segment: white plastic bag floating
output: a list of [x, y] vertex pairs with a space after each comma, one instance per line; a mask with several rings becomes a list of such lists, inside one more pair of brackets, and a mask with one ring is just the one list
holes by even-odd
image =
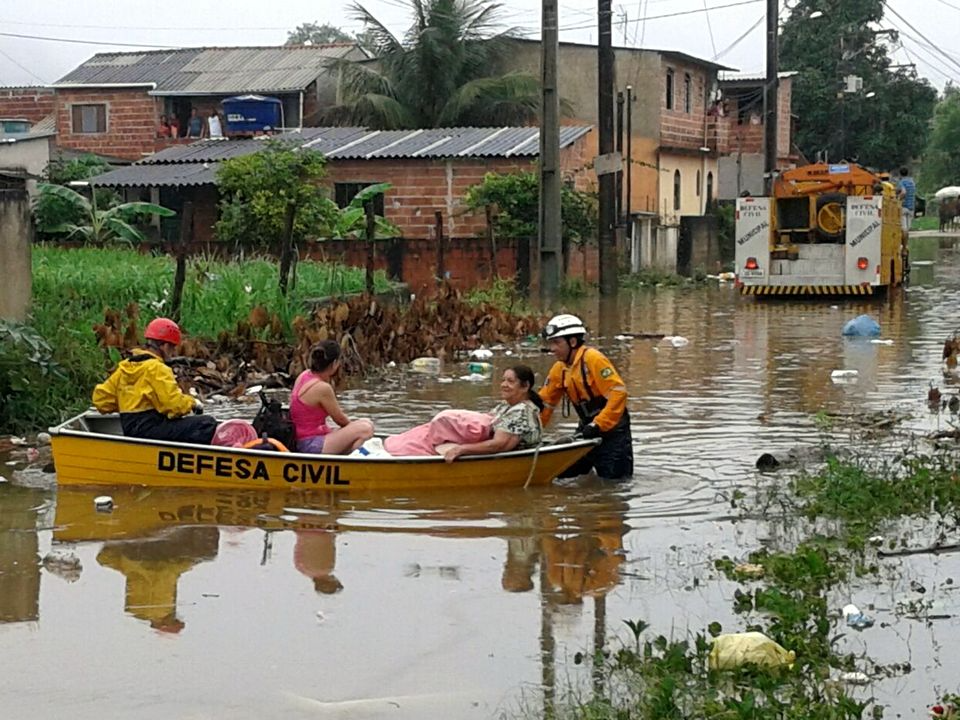
[[761, 632], [746, 632], [745, 633], [725, 634], [715, 637], [709, 656], [709, 668], [715, 670], [731, 670], [746, 665], [752, 665], [763, 668], [792, 667], [796, 657], [795, 652], [787, 650]]
[[660, 341], [664, 344], [668, 344], [671, 345], [675, 348], [680, 348], [688, 345], [690, 341], [686, 338], [682, 336], [666, 336]]
[[493, 357], [493, 351], [484, 347], [482, 347], [474, 350], [469, 353], [469, 357], [472, 359], [481, 360], [485, 360], [489, 359]]
[[833, 383], [839, 384], [857, 382], [859, 374], [857, 370], [851, 369], [838, 369], [831, 372], [831, 379]]

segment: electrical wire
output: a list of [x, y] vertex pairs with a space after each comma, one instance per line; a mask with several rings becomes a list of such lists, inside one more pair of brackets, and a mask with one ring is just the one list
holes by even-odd
[[153, 45], [129, 43], [106, 41], [83, 40], [70, 38], [61, 38], [4, 32], [0, 32], [0, 36], [7, 37], [55, 42], [90, 45], [100, 45], [126, 47], [130, 47], [144, 49], [178, 49], [174, 46], [162, 45]]
[[707, 0], [703, 0], [704, 9], [704, 13], [712, 48], [715, 58], [717, 54], [717, 49], [709, 13], [709, 9], [707, 5]]
[[48, 82], [20, 63], [1, 48], [0, 49], [0, 54], [16, 66], [38, 81], [45, 85], [49, 84]]
[[921, 38], [931, 45], [933, 50], [944, 57], [951, 64], [960, 70], [960, 63], [948, 54], [944, 52], [928, 38], [895, 10], [891, 7], [890, 3], [884, 0], [883, 4], [889, 11]]
[[714, 62], [731, 51], [747, 38], [752, 32], [764, 22], [765, 18], [765, 14], [764, 14], [742, 34], [723, 50], [713, 56]]

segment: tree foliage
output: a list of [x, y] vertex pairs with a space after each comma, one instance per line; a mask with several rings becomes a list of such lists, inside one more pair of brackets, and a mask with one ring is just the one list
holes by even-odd
[[340, 73], [343, 101], [326, 114], [326, 121], [334, 124], [361, 125], [379, 129], [401, 129], [463, 125], [490, 126], [526, 123], [536, 118], [540, 102], [539, 81], [528, 73], [495, 74], [494, 70], [509, 50], [509, 40], [517, 33], [512, 29], [503, 29], [500, 23], [501, 6], [480, 0], [409, 0], [413, 22], [401, 41], [360, 3], [350, 5], [352, 16], [365, 24], [367, 37], [372, 38], [376, 62], [342, 60], [334, 64]]
[[[480, 211], [489, 204], [497, 207], [495, 230], [499, 236], [512, 238], [537, 236], [538, 232], [539, 214], [539, 178], [533, 171], [511, 174], [487, 173], [483, 182], [470, 188], [465, 196], [469, 208]], [[597, 198], [595, 194], [576, 190], [565, 185], [561, 192], [561, 212], [563, 240], [581, 243], [593, 236], [597, 226]]]
[[292, 241], [298, 242], [308, 237], [324, 237], [330, 235], [338, 216], [338, 209], [320, 185], [326, 174], [324, 156], [318, 151], [275, 140], [266, 141], [263, 151], [227, 160], [222, 163], [218, 172], [218, 184], [221, 196], [220, 218], [216, 226], [217, 237], [236, 246], [267, 248], [278, 247], [283, 237], [287, 207], [292, 204], [296, 210]]
[[77, 220], [49, 228], [51, 233], [64, 235], [67, 240], [78, 236], [84, 243], [103, 244], [117, 240], [135, 243], [144, 241], [144, 234], [131, 223], [130, 218], [157, 215], [161, 217], [173, 217], [175, 212], [159, 205], [143, 202], [132, 202], [113, 205], [107, 209], [100, 209], [98, 205], [97, 192], [92, 193], [91, 199], [67, 186], [45, 183], [40, 185], [40, 197], [50, 196], [74, 208]]
[[941, 187], [951, 185], [960, 185], [960, 89], [948, 85], [943, 97], [937, 106], [934, 114], [933, 127], [925, 152], [920, 179], [921, 186], [925, 192], [934, 192]]
[[285, 45], [297, 45], [307, 43], [318, 45], [334, 43], [353, 42], [354, 37], [335, 26], [328, 23], [320, 24], [313, 22], [308, 22], [300, 25], [294, 30], [289, 32]]
[[[896, 42], [898, 36], [890, 31], [878, 32], [877, 27], [883, 16], [885, 0], [797, 0], [782, 31], [779, 62], [782, 69], [799, 72], [793, 82], [793, 105], [797, 112], [796, 144], [811, 161], [821, 152], [830, 160], [851, 159], [878, 169], [889, 169], [903, 164], [920, 154], [927, 141], [930, 120], [936, 101], [936, 91], [926, 79], [919, 78], [913, 68], [893, 68], [885, 41]], [[855, 93], [843, 93], [843, 78], [849, 74], [863, 79], [863, 90]], [[815, 10], [824, 13], [819, 18], [809, 18]]]
[[[41, 192], [36, 197], [33, 204], [33, 214], [37, 229], [42, 235], [52, 239], [63, 236], [54, 229], [79, 224], [83, 221], [83, 209], [74, 202], [51, 192]], [[44, 172], [44, 180], [49, 184], [63, 185], [87, 179], [111, 170], [111, 166], [103, 159], [91, 154], [85, 154], [68, 161], [59, 156], [49, 162]], [[119, 197], [111, 190], [103, 188], [95, 190], [98, 207], [109, 208], [119, 202]]]
[[[376, 183], [368, 186], [360, 190], [352, 199], [348, 206], [342, 209], [333, 230], [333, 236], [339, 238], [350, 238], [357, 239], [365, 236], [366, 226], [366, 203], [371, 202], [379, 195], [383, 194], [393, 186], [388, 183]], [[384, 238], [391, 238], [398, 237], [402, 234], [399, 228], [381, 216], [375, 216], [375, 237]]]

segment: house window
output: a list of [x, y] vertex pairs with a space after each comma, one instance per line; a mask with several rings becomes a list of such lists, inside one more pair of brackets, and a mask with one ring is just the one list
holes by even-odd
[[690, 73], [684, 73], [684, 111], [688, 114], [692, 112], [692, 83]]
[[713, 175], [712, 171], [707, 173], [706, 190], [706, 203], [708, 208], [711, 207], [713, 200]]
[[107, 129], [106, 114], [107, 116], [107, 108], [106, 104], [80, 104], [71, 106], [72, 120], [72, 133], [105, 133]]
[[[335, 202], [339, 208], [343, 208], [347, 207], [357, 194], [362, 190], [367, 187], [378, 183], [379, 181], [366, 182], [334, 183], [334, 198]], [[383, 216], [385, 207], [384, 202], [384, 194], [380, 193], [374, 197], [373, 204], [375, 214]]]
[[681, 207], [681, 174], [679, 170], [676, 170], [674, 176], [674, 199], [673, 208], [675, 211], [679, 211]]
[[667, 110], [672, 110], [674, 106], [674, 70], [668, 67], [666, 75], [666, 94], [665, 101]]
[[701, 196], [701, 171], [697, 169], [696, 181], [696, 185], [695, 189], [697, 198]]

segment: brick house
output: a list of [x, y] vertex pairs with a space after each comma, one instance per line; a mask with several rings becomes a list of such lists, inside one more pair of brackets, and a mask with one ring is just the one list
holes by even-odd
[[0, 87], [0, 136], [7, 135], [14, 135], [28, 132], [35, 126], [54, 112], [56, 104], [56, 96], [53, 89], [39, 87]]
[[[487, 172], [509, 173], [534, 170], [539, 150], [539, 129], [524, 127], [484, 128], [451, 128], [393, 131], [374, 131], [353, 127], [321, 127], [283, 134], [277, 137], [322, 151], [326, 157], [330, 195], [342, 208], [363, 186], [386, 181], [393, 186], [381, 200], [377, 212], [399, 227], [405, 237], [424, 238], [433, 237], [436, 211], [443, 214], [446, 236], [464, 237], [482, 234], [486, 227], [486, 215], [467, 211], [463, 199], [468, 187], [480, 183]], [[194, 203], [196, 241], [215, 241], [213, 229], [217, 214], [216, 172], [221, 161], [255, 152], [263, 146], [260, 139], [205, 140], [169, 148], [138, 163], [91, 179], [91, 184], [123, 190], [130, 199], [151, 199], [177, 211], [187, 199]], [[592, 128], [585, 126], [567, 126], [561, 132], [561, 166], [567, 180], [582, 188], [589, 186], [591, 174], [588, 137]]]
[[[630, 209], [633, 240], [629, 250], [632, 271], [640, 268], [643, 255], [656, 245], [676, 248], [681, 216], [702, 216], [716, 195], [719, 153], [715, 110], [719, 71], [731, 68], [675, 51], [615, 47], [615, 91], [624, 92], [629, 85], [634, 99], [631, 111]], [[597, 49], [594, 45], [563, 42], [559, 45], [558, 68], [559, 95], [569, 103], [571, 113], [564, 121], [598, 124]], [[511, 53], [505, 68], [539, 75], [541, 44], [535, 40], [516, 40], [516, 52]], [[588, 156], [597, 154], [598, 136], [592, 134]], [[622, 208], [626, 208], [626, 180], [623, 181]]]
[[[744, 191], [759, 193], [764, 189], [764, 95], [765, 75], [752, 75], [725, 73], [720, 76], [721, 105], [717, 123], [718, 149], [720, 153], [719, 168], [718, 200], [730, 200], [736, 198]], [[777, 169], [788, 169], [796, 166], [799, 156], [793, 144], [792, 83], [796, 72], [782, 72], [778, 74], [777, 141]]]
[[337, 59], [362, 59], [368, 56], [358, 45], [348, 43], [328, 45], [231, 48], [191, 48], [142, 52], [98, 53], [52, 85], [56, 98], [58, 144], [62, 147], [135, 161], [160, 149], [186, 141], [158, 138], [160, 116], [177, 117], [183, 139], [193, 109], [203, 118], [220, 109], [222, 100], [229, 97], [253, 93], [274, 97], [281, 101], [283, 127], [297, 128], [316, 123], [320, 112], [336, 100], [336, 80], [328, 64]]

